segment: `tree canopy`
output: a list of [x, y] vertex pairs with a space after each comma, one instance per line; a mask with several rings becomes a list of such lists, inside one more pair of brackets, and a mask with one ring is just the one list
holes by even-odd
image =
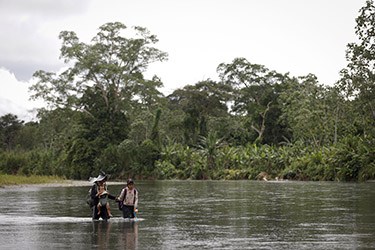
[[114, 178], [131, 177], [153, 179], [159, 178], [198, 179], [257, 179], [270, 178], [308, 180], [342, 180], [346, 181], [375, 179], [375, 77], [375, 7], [373, 1], [368, 0], [359, 13], [355, 32], [358, 37], [358, 42], [348, 44], [346, 55], [349, 63], [340, 73], [338, 81], [330, 86], [320, 84], [318, 78], [312, 73], [302, 76], [292, 76], [288, 73], [281, 73], [241, 57], [219, 64], [217, 68], [218, 81], [208, 79], [178, 88], [166, 97], [160, 92], [163, 82], [159, 77], [145, 78], [147, 67], [154, 62], [167, 60], [167, 54], [156, 48], [157, 38], [146, 29], [141, 27], [127, 28], [124, 24], [116, 22], [103, 24], [90, 42], [81, 42], [74, 31], [62, 31], [59, 37], [62, 41], [61, 56], [68, 66], [59, 74], [41, 70], [34, 73], [37, 83], [30, 87], [33, 98], [42, 98], [49, 104], [48, 108], [39, 110], [37, 122], [25, 123], [10, 113], [0, 117], [0, 173], [25, 174], [53, 174], [76, 179], [86, 179], [101, 170], [112, 174]]

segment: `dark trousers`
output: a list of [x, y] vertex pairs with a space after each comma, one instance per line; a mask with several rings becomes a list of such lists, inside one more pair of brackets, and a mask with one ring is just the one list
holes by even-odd
[[101, 207], [101, 212], [98, 216], [97, 212], [98, 214], [97, 204], [92, 208], [93, 212], [92, 219], [95, 220], [99, 220], [99, 218], [103, 218], [101, 219], [106, 220], [110, 218], [108, 215], [108, 212], [106, 206]]
[[123, 214], [123, 218], [134, 218], [134, 206], [128, 206], [124, 205], [122, 209]]

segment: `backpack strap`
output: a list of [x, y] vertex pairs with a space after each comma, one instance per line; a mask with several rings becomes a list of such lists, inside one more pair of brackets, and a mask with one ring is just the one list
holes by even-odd
[[134, 189], [134, 193], [133, 206], [135, 204], [136, 196], [136, 192], [137, 192], [135, 188]]
[[123, 203], [126, 198], [127, 192], [127, 188], [125, 188], [123, 190], [124, 192], [124, 196], [122, 200], [121, 199], [121, 203], [122, 201]]

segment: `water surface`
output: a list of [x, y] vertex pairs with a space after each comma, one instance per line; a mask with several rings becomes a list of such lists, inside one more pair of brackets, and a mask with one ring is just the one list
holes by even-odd
[[[19, 187], [0, 189], [0, 249], [161, 249], [375, 249], [375, 183], [294, 182], [213, 181], [136, 181], [136, 187], [139, 193], [139, 217], [133, 221], [122, 219], [116, 203], [111, 200], [110, 207], [115, 217], [107, 221], [91, 221], [91, 212], [85, 203], [85, 198], [90, 187]], [[122, 185], [110, 185], [108, 190], [115, 195], [119, 195]]]

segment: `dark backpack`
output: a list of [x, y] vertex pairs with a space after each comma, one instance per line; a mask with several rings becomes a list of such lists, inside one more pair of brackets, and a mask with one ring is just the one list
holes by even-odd
[[94, 200], [91, 196], [91, 190], [90, 188], [86, 198], [86, 202], [91, 209], [94, 205]]
[[[120, 202], [119, 200], [118, 207], [119, 205], [119, 210], [122, 210], [123, 206], [123, 203], [126, 198], [127, 192], [127, 188], [122, 189], [125, 190], [124, 193], [124, 197]], [[136, 192], [137, 192], [135, 188], [134, 189], [134, 198], [133, 205], [135, 202], [136, 196]]]

